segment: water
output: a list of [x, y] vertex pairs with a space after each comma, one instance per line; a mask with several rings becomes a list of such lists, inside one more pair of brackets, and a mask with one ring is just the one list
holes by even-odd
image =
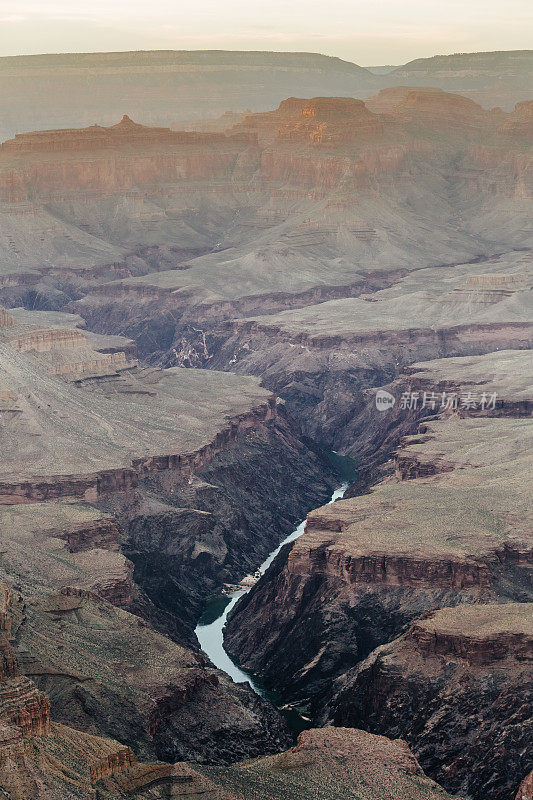
[[[202, 648], [215, 666], [227, 673], [236, 683], [248, 683], [256, 693], [265, 698], [272, 699], [272, 695], [268, 693], [255, 678], [242, 670], [229, 656], [223, 648], [223, 630], [230, 612], [242, 596], [247, 593], [250, 589], [237, 591], [227, 596], [218, 598], [208, 605], [196, 628], [195, 632]], [[303, 534], [305, 526], [305, 519], [298, 526], [267, 558], [258, 569], [259, 573], [264, 574], [284, 546], [298, 538]], [[334, 491], [329, 503], [333, 503], [343, 495], [348, 485], [346, 483]]]

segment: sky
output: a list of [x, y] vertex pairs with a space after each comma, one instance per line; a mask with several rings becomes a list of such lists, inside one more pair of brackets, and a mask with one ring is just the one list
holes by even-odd
[[363, 65], [401, 64], [414, 58], [448, 53], [531, 48], [533, 28], [533, 3], [528, 0], [360, 0], [186, 0], [18, 0], [0, 0], [0, 55], [152, 49], [212, 49], [310, 51], [336, 56]]

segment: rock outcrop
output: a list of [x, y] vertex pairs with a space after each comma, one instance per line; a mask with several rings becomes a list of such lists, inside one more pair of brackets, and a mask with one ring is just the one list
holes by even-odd
[[480, 799], [489, 797], [504, 800], [515, 795], [521, 775], [531, 769], [532, 709], [531, 683], [533, 648], [532, 605], [527, 603], [463, 606], [442, 609], [416, 622], [403, 637], [377, 649], [358, 667], [339, 681], [331, 712], [336, 724], [352, 725], [393, 737], [399, 736], [408, 742], [424, 769], [449, 791]]
[[175, 797], [200, 797], [212, 800], [247, 800], [253, 796], [258, 800], [287, 799], [310, 800], [318, 797], [345, 800], [356, 796], [362, 800], [374, 800], [377, 796], [383, 800], [450, 800], [450, 796], [425, 776], [405, 743], [351, 729], [328, 728], [321, 730], [310, 730], [301, 734], [295, 747], [279, 755], [235, 764], [225, 769], [184, 764], [168, 765], [139, 765], [97, 783], [97, 790], [102, 800], [110, 800], [115, 797], [154, 798], [168, 797], [168, 791]]
[[223, 134], [204, 134], [197, 132], [173, 131], [169, 128], [161, 128], [144, 126], [134, 122], [125, 114], [119, 123], [106, 128], [96, 124], [84, 129], [73, 128], [55, 131], [40, 131], [18, 134], [12, 139], [6, 141], [0, 146], [0, 150], [13, 154], [48, 153], [70, 151], [89, 151], [128, 146], [143, 147], [179, 144], [200, 144], [225, 141]]
[[[17, 725], [24, 735], [50, 734], [50, 709], [54, 720], [91, 735], [117, 738], [146, 758], [189, 759], [220, 763], [270, 750], [274, 752], [288, 742], [288, 736], [275, 709], [255, 696], [248, 687], [235, 685], [209, 665], [205, 658], [172, 642], [139, 617], [111, 605], [94, 592], [66, 586], [58, 594], [46, 594], [43, 589], [31, 591], [29, 576], [24, 576], [23, 596], [16, 592], [12, 601], [16, 613], [9, 643], [3, 646], [4, 681], [0, 688], [0, 710], [6, 725]], [[114, 768], [112, 760], [95, 766], [97, 778]]]
[[[245, 667], [277, 685], [286, 701], [308, 705], [315, 714], [329, 701], [332, 679], [346, 673], [375, 647], [394, 638], [422, 614], [443, 606], [530, 599], [531, 527], [527, 485], [531, 466], [528, 446], [532, 424], [515, 398], [530, 399], [525, 361], [529, 354], [514, 354], [524, 370], [513, 379], [513, 354], [504, 352], [476, 358], [446, 359], [412, 368], [417, 391], [423, 382], [427, 394], [455, 390], [459, 397], [464, 386], [473, 398], [476, 385], [499, 393], [499, 407], [465, 409], [427, 408], [431, 419], [420, 424], [419, 434], [406, 438], [396, 454], [396, 476], [387, 477], [367, 494], [332, 504], [309, 514], [305, 533], [237, 605], [227, 626], [226, 647]], [[493, 386], [486, 382], [487, 369], [493, 371], [500, 360], [500, 373], [494, 373]], [[400, 409], [390, 422], [402, 425]], [[373, 408], [387, 430], [382, 413]], [[416, 387], [407, 385], [409, 396]]]
[[5, 796], [17, 800], [92, 800], [95, 796], [94, 783], [104, 776], [110, 776], [137, 761], [132, 751], [115, 741], [85, 734], [80, 731], [50, 722], [50, 700], [23, 672], [24, 666], [18, 663], [12, 644], [16, 647], [16, 635], [23, 620], [20, 613], [20, 596], [7, 585], [2, 583], [0, 589], [2, 597], [2, 630], [0, 646], [3, 667], [0, 673], [0, 787]]

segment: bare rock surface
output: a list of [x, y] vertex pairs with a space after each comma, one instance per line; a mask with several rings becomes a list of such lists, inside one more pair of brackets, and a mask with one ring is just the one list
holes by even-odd
[[[398, 406], [388, 415], [376, 415], [375, 394], [366, 390], [389, 383], [405, 368], [421, 360], [445, 358], [445, 364], [453, 364], [455, 357], [469, 355], [477, 356], [495, 351], [531, 347], [531, 291], [527, 289], [532, 279], [532, 259], [527, 253], [505, 255], [477, 263], [417, 270], [400, 279], [391, 287], [355, 298], [334, 300], [289, 311], [236, 321], [217, 332], [208, 343], [213, 367], [262, 376], [263, 383], [285, 399], [292, 413], [298, 414], [308, 435], [342, 452], [354, 454], [364, 463], [362, 436], [370, 437], [377, 425], [381, 428], [370, 444], [377, 459], [387, 445], [383, 429], [399, 412], [403, 381], [389, 389], [395, 394]], [[485, 303], [487, 285], [502, 286], [501, 275], [507, 275], [511, 291], [502, 293], [497, 302]], [[474, 289], [467, 298], [460, 289], [469, 281]], [[429, 390], [437, 390], [443, 378], [436, 375]], [[483, 390], [480, 375], [470, 379], [478, 384], [479, 397]], [[496, 365], [488, 360], [484, 369], [491, 375]], [[521, 367], [520, 356], [515, 352], [517, 370]], [[410, 418], [403, 409], [399, 415], [404, 419]]]
[[451, 797], [424, 775], [405, 743], [351, 729], [329, 728], [321, 730], [310, 730], [301, 734], [295, 747], [278, 755], [236, 764], [224, 769], [178, 764], [171, 768], [161, 766], [150, 768], [142, 764], [98, 783], [102, 798], [133, 796], [144, 800], [162, 798], [171, 786], [172, 797], [199, 796], [224, 800], [247, 800], [252, 797], [258, 800], [329, 799], [343, 800], [356, 797], [362, 800], [373, 800], [377, 797], [387, 800], [416, 800], [426, 798], [433, 800], [444, 800]]
[[117, 125], [21, 134], [0, 150], [0, 195], [2, 199], [2, 296], [7, 304], [59, 309], [73, 301], [94, 330], [132, 335], [144, 350], [167, 350], [162, 328], [183, 332], [186, 323], [283, 310], [335, 298], [356, 296], [383, 280], [385, 286], [406, 270], [456, 263], [531, 245], [527, 223], [531, 192], [528, 180], [530, 152], [519, 122], [527, 110], [492, 113], [463, 96], [425, 88], [400, 92], [395, 88], [387, 110], [349, 97], [293, 98], [283, 101], [277, 110], [249, 116], [224, 133], [179, 132], [139, 125], [126, 118]]
[[[392, 472], [366, 494], [331, 504], [309, 514], [305, 533], [238, 604], [227, 626], [226, 647], [248, 668], [268, 680], [275, 678], [286, 700], [309, 705], [314, 714], [331, 697], [331, 679], [346, 673], [375, 647], [394, 638], [422, 614], [443, 606], [530, 600], [531, 528], [529, 493], [531, 423], [515, 400], [525, 383], [524, 373], [512, 371], [514, 354], [506, 352], [473, 358], [440, 360], [414, 367], [407, 379], [441, 375], [447, 364], [447, 379], [457, 387], [476, 384], [485, 365], [500, 391], [499, 406], [478, 417], [479, 409], [450, 411], [438, 408], [420, 425], [419, 434], [405, 438], [398, 449]], [[516, 353], [517, 362], [524, 368], [527, 355]], [[401, 426], [401, 410], [393, 419]], [[503, 375], [512, 376], [506, 388]]]
[[[2, 442], [5, 455], [0, 518], [2, 533], [2, 579], [17, 587], [10, 629], [13, 656], [6, 650], [5, 673], [17, 657], [24, 680], [31, 679], [50, 697], [52, 719], [90, 734], [116, 738], [146, 758], [183, 759], [220, 763], [280, 750], [291, 739], [277, 710], [245, 686], [237, 686], [199, 655], [192, 630], [207, 595], [249, 571], [251, 564], [261, 560], [320, 494], [327, 497], [336, 478], [319, 455], [308, 449], [286, 419], [278, 419], [275, 398], [254, 379], [207, 371], [142, 369], [135, 365], [103, 374], [59, 374], [49, 367], [64, 362], [65, 353], [85, 354], [90, 347], [79, 321], [48, 313], [2, 313]], [[243, 497], [231, 498], [232, 487], [241, 480]], [[267, 503], [275, 486], [279, 502], [270, 510]], [[294, 475], [294, 486], [287, 487], [287, 475]], [[105, 359], [114, 355], [90, 350]]]
[[358, 667], [339, 681], [331, 712], [336, 724], [358, 726], [393, 737], [400, 736], [408, 742], [425, 770], [448, 790], [476, 798], [514, 798], [521, 776], [531, 768], [531, 661], [533, 657], [533, 619], [531, 602], [443, 608], [416, 622], [404, 636], [377, 649]]

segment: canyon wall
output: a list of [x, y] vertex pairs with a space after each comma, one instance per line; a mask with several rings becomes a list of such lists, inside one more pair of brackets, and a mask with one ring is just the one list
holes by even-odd
[[353, 725], [393, 737], [400, 736], [409, 743], [426, 771], [450, 791], [464, 793], [475, 798], [513, 799], [522, 777], [530, 771], [531, 761], [528, 749], [531, 738], [531, 701], [530, 682], [533, 645], [531, 626], [531, 603], [480, 605], [440, 610], [415, 623], [403, 637], [377, 649], [358, 667], [339, 681], [331, 713], [338, 725]]
[[[248, 686], [236, 686], [199, 654], [193, 629], [208, 594], [243, 576], [289, 531], [319, 495], [326, 500], [337, 477], [320, 455], [305, 445], [283, 415], [278, 418], [276, 399], [252, 379], [206, 371], [146, 369], [134, 361], [117, 364], [116, 354], [91, 350], [87, 335], [77, 327], [65, 328], [69, 315], [50, 316], [17, 310], [2, 317], [2, 439], [3, 443], [1, 524], [3, 544], [2, 578], [18, 586], [16, 623], [10, 633], [24, 682], [30, 679], [49, 697], [53, 720], [91, 734], [111, 736], [149, 758], [190, 759], [220, 763], [280, 749], [290, 740], [282, 718], [271, 704], [258, 699]], [[55, 369], [58, 364], [80, 364], [80, 358], [91, 367], [84, 372]], [[95, 347], [118, 346], [117, 337], [92, 337]], [[92, 365], [96, 355], [114, 368], [95, 372]], [[47, 632], [51, 626], [61, 627], [61, 647]], [[234, 482], [242, 484], [242, 497], [232, 497]], [[110, 767], [103, 762], [93, 775], [95, 780]], [[272, 494], [280, 498], [277, 508], [268, 511]], [[206, 710], [201, 737], [196, 724]], [[260, 472], [267, 461], [271, 465], [268, 478]], [[8, 674], [13, 660], [6, 656], [4, 673]]]
[[[440, 398], [438, 407], [413, 410], [380, 411], [376, 408], [373, 395], [361, 418], [374, 406], [374, 435], [397, 447], [396, 460], [372, 475], [382, 479], [368, 493], [327, 506], [309, 514], [305, 533], [288, 552], [282, 553], [259, 583], [238, 603], [229, 620], [225, 640], [227, 649], [246, 668], [258, 674], [270, 686], [274, 680], [284, 700], [306, 708], [317, 719], [331, 700], [332, 680], [339, 679], [378, 646], [396, 637], [424, 613], [444, 606], [529, 600], [531, 559], [530, 518], [526, 500], [529, 469], [530, 393], [527, 387], [531, 353], [508, 350], [483, 356], [443, 359], [408, 368], [408, 375], [387, 387], [393, 397], [429, 394]], [[498, 395], [491, 409], [461, 405], [460, 397], [477, 393], [481, 389]], [[457, 408], [441, 406], [442, 392], [457, 396]], [[361, 444], [368, 446], [368, 430], [361, 424]], [[513, 650], [519, 660], [522, 644], [511, 639]], [[501, 636], [495, 648], [505, 648]]]

